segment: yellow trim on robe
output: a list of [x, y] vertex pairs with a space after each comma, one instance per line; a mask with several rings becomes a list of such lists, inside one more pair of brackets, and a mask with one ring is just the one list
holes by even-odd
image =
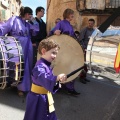
[[115, 64], [115, 68], [116, 68], [120, 67], [120, 42], [118, 48], [117, 52]]
[[54, 102], [51, 92], [50, 92], [46, 89], [43, 87], [36, 85], [32, 83], [31, 91], [37, 94], [47, 94], [49, 106], [49, 113], [53, 112], [54, 110], [55, 112], [54, 104], [53, 106]]

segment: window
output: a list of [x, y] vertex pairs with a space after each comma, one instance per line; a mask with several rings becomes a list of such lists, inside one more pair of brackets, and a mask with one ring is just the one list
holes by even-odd
[[76, 7], [79, 12], [83, 13], [92, 14], [90, 13], [100, 14], [111, 13], [109, 14], [113, 13], [114, 9], [118, 8], [119, 6], [120, 8], [120, 0], [76, 0]]
[[5, 18], [5, 10], [1, 10], [1, 17], [3, 21]]
[[12, 4], [12, 12], [14, 12], [14, 4]]

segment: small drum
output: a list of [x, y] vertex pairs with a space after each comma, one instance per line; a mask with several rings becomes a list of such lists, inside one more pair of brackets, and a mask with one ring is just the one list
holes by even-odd
[[13, 86], [11, 85], [16, 86], [20, 81], [21, 83], [21, 79], [23, 76], [23, 75], [24, 69], [23, 71], [24, 65], [23, 54], [21, 45], [19, 41], [17, 41], [14, 37], [6, 36], [8, 37], [2, 36], [0, 38], [0, 89], [3, 89], [8, 86]]
[[[68, 74], [77, 69], [83, 66], [84, 64], [84, 56], [82, 48], [78, 42], [73, 38], [67, 35], [64, 35], [62, 34], [58, 36], [56, 35], [54, 35], [48, 38], [51, 40], [53, 40], [60, 45], [60, 49], [57, 56], [55, 60], [52, 64], [53, 64], [53, 71], [55, 75], [57, 75], [61, 73], [63, 73]], [[74, 80], [80, 73], [80, 71], [70, 77], [68, 78], [66, 82], [68, 82]], [[38, 53], [37, 59], [41, 58], [40, 57], [40, 56]]]

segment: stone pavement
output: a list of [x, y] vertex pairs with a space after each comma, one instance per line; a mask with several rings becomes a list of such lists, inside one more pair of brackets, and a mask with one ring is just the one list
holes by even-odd
[[[77, 78], [76, 81], [75, 86], [76, 90], [80, 92], [81, 94], [77, 97], [71, 96], [61, 92], [56, 93], [58, 94], [53, 95], [55, 103], [56, 113], [58, 117], [59, 120], [120, 120], [120, 89], [119, 80], [116, 81], [112, 79], [102, 78], [101, 77], [95, 78], [94, 76], [88, 75], [88, 77], [91, 81], [86, 84], [82, 84]], [[25, 102], [25, 98], [21, 98], [17, 96], [17, 92], [15, 88], [7, 88], [9, 89], [0, 90], [0, 120], [23, 120], [24, 113], [25, 111], [25, 107], [26, 103]]]

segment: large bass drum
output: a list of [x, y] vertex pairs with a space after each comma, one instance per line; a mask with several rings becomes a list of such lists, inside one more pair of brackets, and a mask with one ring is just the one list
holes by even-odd
[[4, 37], [6, 36], [1, 36], [0, 39], [0, 89], [3, 89], [9, 86], [16, 86], [20, 81], [21, 83], [21, 79], [23, 76], [23, 75], [24, 69], [23, 71], [24, 66], [23, 55], [21, 44], [13, 37], [8, 36]]
[[[114, 68], [114, 64], [117, 51], [118, 47], [118, 45], [120, 42], [120, 36], [118, 35], [107, 35], [107, 33], [102, 34], [106, 36], [100, 36], [100, 34], [98, 34], [93, 40], [93, 36], [91, 36], [91, 37], [88, 44], [86, 57], [86, 61], [89, 65], [91, 71], [97, 75], [101, 75], [110, 78], [108, 77], [112, 77], [111, 76], [115, 78], [119, 77], [119, 73], [116, 73], [115, 69]], [[110, 30], [113, 32], [109, 32], [109, 34], [114, 32], [114, 30]]]
[[[58, 35], [54, 35], [48, 38], [51, 40], [53, 40], [60, 45], [60, 49], [57, 56], [55, 60], [52, 64], [54, 66], [53, 69], [54, 74], [57, 75], [61, 73], [63, 73], [68, 74], [77, 69], [83, 66], [84, 64], [84, 56], [82, 48], [80, 44], [73, 38], [67, 35], [63, 35], [64, 34], [57, 36]], [[73, 80], [79, 75], [81, 71], [80, 71], [68, 78], [66, 82], [72, 81]], [[37, 56], [37, 59], [41, 58], [40, 57], [39, 53]]]

